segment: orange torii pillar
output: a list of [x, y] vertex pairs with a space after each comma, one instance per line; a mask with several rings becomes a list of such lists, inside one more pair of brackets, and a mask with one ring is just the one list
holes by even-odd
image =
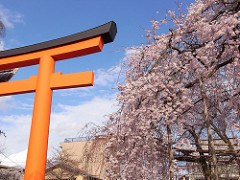
[[111, 21], [111, 22], [89, 30], [61, 38], [15, 49], [8, 50], [0, 52], [0, 70], [4, 70], [34, 65], [39, 64], [38, 76], [31, 76], [30, 79], [8, 82], [0, 83], [0, 96], [15, 95], [25, 93], [35, 92], [35, 97], [30, 135], [28, 148], [28, 152], [25, 170], [24, 180], [43, 180], [45, 176], [46, 161], [47, 153], [49, 128], [51, 108], [52, 90], [71, 88], [77, 87], [92, 86], [94, 75], [92, 71], [64, 75], [61, 73], [54, 73], [55, 65], [55, 61], [86, 55], [101, 51], [104, 44], [111, 42], [114, 40], [117, 31], [115, 22]]

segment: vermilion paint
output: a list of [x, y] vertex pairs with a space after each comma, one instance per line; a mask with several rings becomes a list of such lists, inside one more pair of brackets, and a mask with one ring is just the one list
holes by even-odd
[[33, 76], [29, 78], [31, 79], [1, 83], [0, 86], [0, 96], [19, 94], [32, 92], [36, 92], [35, 97], [30, 135], [26, 165], [25, 170], [24, 180], [43, 180], [45, 176], [46, 161], [47, 153], [51, 106], [52, 94], [52, 90], [71, 88], [77, 87], [92, 86], [93, 84], [93, 79], [94, 75], [92, 71], [64, 75], [61, 73], [54, 73], [55, 65], [55, 61], [76, 57], [101, 51], [104, 44], [102, 37], [98, 36], [93, 38], [70, 44], [39, 51], [3, 58], [1, 58], [0, 65], [0, 69], [6, 69], [29, 66], [32, 65], [39, 64], [39, 69], [38, 76]]

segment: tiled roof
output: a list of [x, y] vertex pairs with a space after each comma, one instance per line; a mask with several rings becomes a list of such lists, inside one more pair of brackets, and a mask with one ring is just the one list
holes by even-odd
[[17, 71], [19, 69], [15, 68], [17, 69], [13, 69], [0, 71], [0, 84], [2, 82], [6, 82], [10, 80]]

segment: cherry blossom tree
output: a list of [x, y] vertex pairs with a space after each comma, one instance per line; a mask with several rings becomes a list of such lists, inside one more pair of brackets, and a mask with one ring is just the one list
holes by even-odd
[[79, 161], [79, 160], [74, 159], [72, 154], [69, 154], [69, 153], [65, 151], [61, 151], [57, 149], [55, 149], [55, 153], [49, 158], [47, 160], [47, 166], [48, 168], [46, 170], [46, 179], [55, 179], [59, 180], [66, 179], [75, 179], [75, 177], [81, 173], [81, 172], [78, 167], [80, 162]]
[[2, 20], [0, 18], [0, 35], [2, 38], [5, 34], [5, 27]]
[[[125, 82], [118, 85], [119, 94], [117, 98], [120, 106], [119, 110], [111, 115], [107, 125], [107, 130], [110, 137], [106, 149], [106, 175], [112, 179], [174, 179], [174, 173], [177, 167], [177, 160], [174, 155], [177, 148], [183, 146], [201, 153], [200, 138], [207, 138], [209, 151], [211, 158], [210, 169], [206, 161], [202, 159], [201, 165], [205, 179], [218, 179], [218, 165], [213, 137], [220, 137], [231, 149], [232, 145], [228, 137], [232, 135], [238, 136], [240, 125], [239, 118], [240, 92], [239, 31], [240, 4], [239, 0], [196, 0], [196, 2], [189, 5], [187, 9], [187, 13], [183, 13], [180, 6], [178, 12], [170, 11], [164, 20], [152, 20], [152, 26], [150, 30], [146, 30], [147, 43], [140, 46], [126, 49], [132, 52], [122, 63], [125, 74]], [[167, 25], [171, 28], [164, 34], [158, 34], [160, 28]], [[194, 141], [194, 146], [190, 143]]]
[[[1, 19], [0, 20], [0, 37], [3, 37], [5, 34], [5, 27]], [[4, 132], [0, 130], [0, 135], [4, 135], [5, 137], [5, 133]], [[0, 39], [0, 44], [2, 44], [2, 42]]]

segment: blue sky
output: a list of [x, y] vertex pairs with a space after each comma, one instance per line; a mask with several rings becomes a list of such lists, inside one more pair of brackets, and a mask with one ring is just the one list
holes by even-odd
[[[126, 55], [124, 48], [133, 46], [137, 46], [147, 41], [143, 37], [145, 32], [144, 29], [150, 29], [152, 17], [159, 19], [163, 18], [167, 10], [177, 10], [177, 4], [175, 0], [101, 0], [103, 1], [93, 0], [83, 1], [75, 0], [2, 0], [0, 3], [0, 15], [6, 27], [6, 35], [3, 39], [3, 49], [10, 49], [33, 44], [61, 37], [83, 31], [106, 23], [113, 20], [117, 23], [118, 32], [114, 42], [105, 45], [102, 52], [82, 57], [57, 62], [55, 72], [61, 71], [65, 74], [93, 70], [95, 74], [95, 85], [91, 87], [54, 91], [52, 106], [52, 111], [50, 128], [49, 145], [50, 150], [55, 147], [66, 138], [71, 137], [76, 137], [84, 124], [91, 122], [101, 125], [106, 118], [104, 115], [112, 112], [117, 109], [115, 98], [117, 92], [110, 89], [115, 88], [120, 69], [118, 66], [121, 61]], [[14, 157], [11, 161], [24, 164], [22, 159], [23, 154], [26, 154], [30, 129], [32, 110], [34, 99], [34, 93], [28, 94], [4, 97], [0, 98], [0, 129], [6, 133], [6, 138], [0, 136], [0, 147], [3, 146], [3, 151], [7, 156]], [[38, 69], [38, 65], [19, 69], [19, 70], [12, 80], [26, 79], [33, 75], [37, 75]], [[193, 2], [193, 0], [184, 0], [185, 3]]]

